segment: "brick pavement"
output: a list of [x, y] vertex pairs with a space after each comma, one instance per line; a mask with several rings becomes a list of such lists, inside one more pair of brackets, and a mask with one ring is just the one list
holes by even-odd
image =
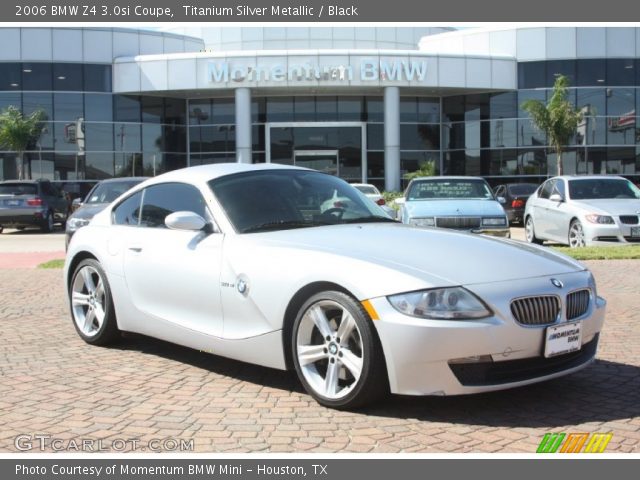
[[115, 348], [88, 347], [75, 333], [64, 302], [60, 270], [0, 269], [0, 451], [15, 451], [14, 438], [20, 434], [46, 434], [65, 442], [71, 439], [101, 439], [103, 448], [123, 448], [113, 440], [139, 439], [142, 447], [151, 439], [175, 438], [192, 441], [196, 452], [534, 452], [545, 432], [614, 432], [608, 452], [640, 452], [640, 278], [638, 261], [588, 261], [596, 276], [601, 294], [609, 301], [609, 313], [596, 363], [587, 369], [562, 379], [514, 390], [471, 396], [443, 398], [392, 397], [384, 403], [359, 412], [338, 412], [321, 407], [302, 391], [293, 374], [244, 364], [138, 336], [130, 336]]

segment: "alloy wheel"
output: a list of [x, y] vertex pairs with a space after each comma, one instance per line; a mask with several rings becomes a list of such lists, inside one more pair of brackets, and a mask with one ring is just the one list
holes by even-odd
[[88, 337], [92, 337], [98, 333], [104, 322], [106, 313], [106, 298], [103, 279], [97, 269], [89, 265], [86, 265], [78, 271], [73, 282], [71, 296], [72, 312], [74, 320], [79, 330]]
[[584, 247], [585, 245], [585, 237], [583, 227], [579, 221], [573, 221], [570, 227], [569, 234], [569, 243], [571, 248]]
[[309, 307], [302, 316], [296, 339], [296, 353], [302, 374], [307, 382], [316, 393], [328, 399], [334, 400], [342, 398], [349, 394], [359, 381], [363, 370], [363, 344], [360, 330], [352, 314], [337, 302], [330, 300], [320, 300]]

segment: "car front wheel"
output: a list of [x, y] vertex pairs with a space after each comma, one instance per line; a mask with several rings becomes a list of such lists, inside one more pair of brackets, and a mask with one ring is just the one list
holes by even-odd
[[106, 275], [99, 262], [93, 259], [84, 259], [75, 269], [70, 288], [70, 307], [75, 328], [82, 339], [89, 344], [104, 345], [111, 343], [119, 337], [119, 332], [116, 319], [110, 287]]
[[537, 238], [535, 234], [535, 229], [532, 217], [528, 215], [525, 222], [525, 234], [527, 242], [537, 244], [541, 244], [544, 242]]
[[576, 219], [571, 222], [569, 230], [568, 238], [569, 246], [572, 248], [577, 248], [586, 246], [584, 230], [582, 225], [579, 220]]
[[322, 405], [333, 408], [346, 409], [358, 407], [378, 399], [388, 391], [388, 381], [383, 353], [371, 320], [361, 304], [349, 295], [335, 291], [326, 291], [312, 296], [301, 308], [294, 323], [292, 348], [295, 368], [301, 382], [309, 394]]

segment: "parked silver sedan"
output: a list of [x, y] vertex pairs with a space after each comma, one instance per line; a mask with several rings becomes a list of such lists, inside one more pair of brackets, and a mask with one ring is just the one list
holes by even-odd
[[623, 244], [640, 242], [640, 190], [631, 182], [623, 177], [604, 175], [595, 176], [560, 176], [547, 180], [528, 200], [525, 211], [525, 230], [527, 242], [540, 243], [547, 240], [576, 247], [597, 244], [604, 242], [614, 242]]
[[423, 177], [412, 180], [408, 187], [404, 198], [397, 199], [396, 203], [400, 205], [400, 217], [402, 222], [409, 225], [420, 227], [434, 227], [447, 228], [474, 233], [481, 233], [504, 237], [509, 237], [510, 233], [507, 216], [501, 204], [505, 199], [495, 197], [490, 187], [484, 179], [480, 177], [441, 176], [443, 177]]

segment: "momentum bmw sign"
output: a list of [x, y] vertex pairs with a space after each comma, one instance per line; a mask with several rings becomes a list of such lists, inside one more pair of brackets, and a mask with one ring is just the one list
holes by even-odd
[[208, 65], [208, 77], [210, 83], [243, 82], [254, 82], [269, 81], [274, 82], [297, 81], [353, 81], [356, 77], [361, 81], [421, 81], [425, 79], [427, 71], [426, 61], [414, 60], [362, 60], [357, 71], [352, 64], [330, 65], [321, 65], [309, 63], [292, 64], [286, 65], [278, 63], [264, 66], [251, 66], [239, 64], [232, 64], [226, 61], [210, 61]]

